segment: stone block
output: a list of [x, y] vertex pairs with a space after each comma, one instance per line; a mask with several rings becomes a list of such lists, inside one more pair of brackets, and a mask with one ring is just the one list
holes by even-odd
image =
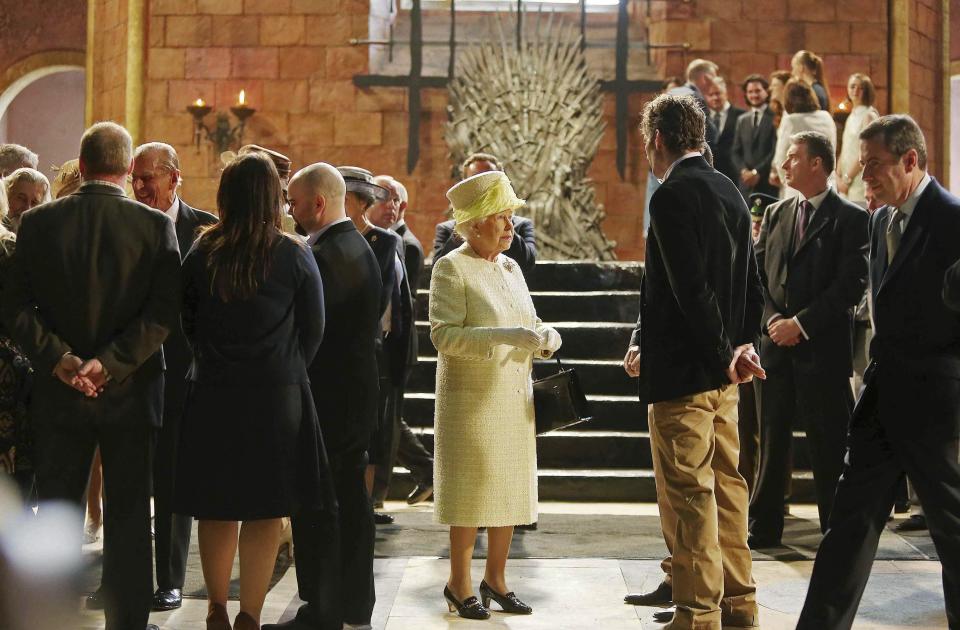
[[165, 17], [161, 16], [152, 16], [148, 23], [148, 40], [150, 48], [161, 47], [164, 45], [165, 37]]
[[[215, 176], [221, 162], [214, 155], [216, 149], [208, 142], [201, 142], [199, 147], [192, 145], [181, 145], [176, 148], [179, 160], [182, 178], [193, 177], [206, 177]], [[186, 202], [191, 203], [192, 199]]]
[[305, 42], [310, 45], [333, 46], [348, 46], [351, 38], [356, 36], [352, 33], [352, 15], [342, 14], [318, 16], [312, 15], [306, 17], [306, 25]]
[[357, 74], [366, 73], [368, 65], [367, 49], [360, 47], [351, 47], [332, 47], [327, 50], [326, 61], [326, 77], [331, 80], [342, 79], [350, 79]]
[[185, 75], [185, 58], [183, 49], [165, 48], [151, 48], [148, 53], [148, 70], [147, 75], [149, 79], [182, 79]]
[[757, 27], [756, 22], [749, 20], [727, 21], [712, 21], [711, 30], [711, 49], [715, 51], [754, 51], [757, 47]]
[[340, 13], [339, 0], [292, 0], [291, 9], [291, 13], [296, 14], [308, 14], [335, 15]]
[[221, 15], [239, 15], [243, 13], [243, 0], [197, 0], [197, 11], [202, 14]]
[[[219, 177], [184, 177], [182, 186], [180, 193], [192, 206], [202, 208], [215, 214], [217, 213], [216, 206], [216, 195], [219, 182]], [[216, 158], [218, 163], [220, 158]]]
[[283, 47], [278, 50], [279, 60], [279, 77], [286, 79], [307, 78], [322, 79], [326, 72], [326, 49], [319, 47]]
[[841, 54], [828, 54], [823, 57], [824, 61], [825, 78], [827, 85], [843, 85], [845, 86], [850, 75], [856, 72], [870, 72], [870, 58], [865, 55]]
[[286, 15], [290, 13], [291, 7], [291, 0], [244, 0], [244, 13], [249, 14], [261, 14]]
[[376, 88], [358, 89], [356, 95], [356, 107], [357, 111], [368, 112], [405, 111], [407, 90], [402, 88], [378, 87]]
[[443, 88], [428, 88], [421, 91], [421, 105], [422, 109], [428, 111], [445, 112], [449, 102], [449, 97], [447, 89]]
[[309, 109], [313, 112], [330, 112], [354, 110], [356, 105], [356, 93], [357, 89], [350, 80], [340, 80], [336, 81], [324, 80], [311, 80], [309, 87]]
[[740, 0], [697, 0], [696, 5], [696, 18], [702, 19], [707, 18], [713, 19], [730, 20], [740, 19], [742, 17], [749, 19], [753, 15], [743, 15], [745, 8]]
[[150, 7], [150, 15], [184, 15], [197, 13], [197, 0], [151, 0]]
[[607, 216], [635, 216], [643, 212], [645, 189], [633, 183], [614, 181], [606, 184], [606, 190], [604, 206]]
[[731, 54], [728, 62], [724, 68], [730, 83], [738, 84], [748, 75], [752, 73], [757, 73], [767, 76], [775, 69], [776, 55], [765, 52], [740, 52]]
[[810, 50], [814, 51], [821, 56], [826, 53], [843, 53], [850, 52], [851, 42], [851, 24], [847, 22], [833, 22], [831, 23], [806, 23], [805, 28], [805, 46]]
[[193, 129], [191, 117], [185, 112], [181, 114], [154, 114], [144, 117], [144, 137], [150, 138], [173, 144], [189, 144], [193, 137]]
[[290, 114], [289, 119], [289, 128], [292, 136], [299, 144], [316, 145], [333, 145], [334, 137], [333, 129], [334, 117], [333, 113], [302, 113], [300, 114]]
[[255, 46], [259, 41], [259, 19], [254, 16], [212, 16], [212, 45], [217, 46]]
[[385, 112], [383, 115], [383, 144], [386, 146], [405, 146], [408, 140], [408, 117], [406, 113], [396, 112]]
[[147, 81], [144, 102], [145, 111], [151, 113], [168, 112], [168, 81], [160, 80], [155, 81]]
[[245, 90], [245, 101], [247, 105], [258, 110], [262, 108], [263, 100], [263, 82], [258, 80], [234, 80], [215, 81], [216, 107], [225, 111], [230, 107], [237, 104], [239, 92]]
[[382, 144], [382, 115], [378, 113], [342, 112], [335, 112], [334, 129], [334, 145], [339, 146], [366, 146]]
[[305, 79], [294, 80], [263, 81], [262, 86], [263, 100], [262, 105], [263, 111], [285, 111], [291, 114], [301, 114], [308, 111], [308, 100], [309, 93], [308, 84]]
[[304, 40], [305, 22], [304, 16], [294, 15], [284, 16], [265, 16], [260, 18], [260, 44], [266, 46], [291, 46], [302, 44]]
[[231, 48], [219, 47], [221, 48], [190, 48], [185, 51], [185, 78], [206, 79], [221, 79], [230, 77], [231, 63]]
[[[866, 23], [877, 24], [885, 22], [888, 2], [884, 0], [845, 0], [836, 4], [837, 19], [854, 22], [861, 24]], [[862, 38], [857, 39], [866, 39], [876, 35], [861, 27]], [[855, 43], [854, 47], [859, 47], [860, 43]]]
[[791, 54], [804, 47], [804, 25], [800, 23], [781, 21], [765, 21], [757, 23], [757, 50], [765, 52]]
[[166, 28], [165, 37], [166, 45], [170, 47], [200, 47], [209, 45], [212, 37], [212, 20], [210, 16], [168, 16], [166, 20]]
[[259, 47], [257, 48], [233, 48], [232, 53], [232, 59], [231, 76], [235, 78], [277, 78], [279, 74], [278, 52], [276, 48], [269, 48]]
[[837, 18], [837, 3], [823, 0], [787, 0], [787, 19], [805, 22], [831, 22]]
[[217, 108], [215, 89], [215, 83], [210, 80], [175, 80], [167, 82], [167, 108], [170, 112], [186, 114], [186, 107], [200, 97], [213, 107]]

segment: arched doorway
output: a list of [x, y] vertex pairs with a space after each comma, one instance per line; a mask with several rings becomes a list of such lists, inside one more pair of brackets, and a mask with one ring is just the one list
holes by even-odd
[[26, 146], [39, 155], [39, 170], [51, 178], [54, 174], [51, 168], [77, 156], [80, 137], [84, 129], [84, 116], [86, 83], [84, 67], [75, 65], [50, 65], [29, 71], [12, 82], [0, 92], [0, 143], [11, 142]]

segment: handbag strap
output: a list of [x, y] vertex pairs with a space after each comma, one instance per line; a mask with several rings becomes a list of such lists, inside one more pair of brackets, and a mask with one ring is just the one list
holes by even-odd
[[557, 352], [558, 353], [554, 353], [554, 357], [557, 363], [559, 371], [563, 371], [563, 367], [562, 362], [561, 362], [559, 353]]

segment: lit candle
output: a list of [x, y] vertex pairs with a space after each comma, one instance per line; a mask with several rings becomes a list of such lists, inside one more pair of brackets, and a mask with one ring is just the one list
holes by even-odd
[[205, 104], [204, 100], [201, 98], [197, 98], [194, 104], [198, 107], [203, 107]]
[[241, 90], [239, 93], [238, 100], [238, 105], [242, 106], [245, 105], [245, 90]]

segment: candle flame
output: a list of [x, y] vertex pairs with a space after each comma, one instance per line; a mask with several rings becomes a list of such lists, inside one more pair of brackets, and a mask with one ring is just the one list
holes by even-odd
[[197, 98], [194, 104], [199, 107], [201, 107], [205, 105], [205, 103], [203, 99], [201, 98]]
[[238, 102], [239, 105], [244, 105], [245, 103], [245, 90], [241, 90], [239, 93]]

